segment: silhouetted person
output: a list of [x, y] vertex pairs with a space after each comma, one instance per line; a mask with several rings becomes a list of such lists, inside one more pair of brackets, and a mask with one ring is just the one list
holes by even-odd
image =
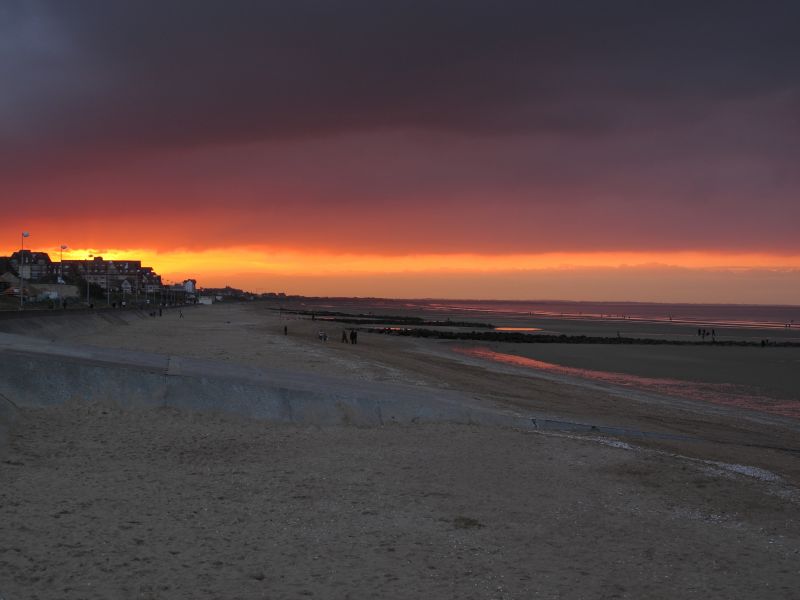
[[357, 331], [355, 330], [351, 330], [350, 335], [350, 343], [354, 345], [357, 344]]
[[344, 330], [342, 331], [342, 335], [341, 342], [344, 343], [348, 343], [348, 338], [346, 330]]
[[284, 326], [284, 334], [285, 336], [288, 335], [288, 326]]
[[183, 312], [182, 314], [182, 310], [179, 310], [179, 319], [183, 319], [184, 317]]
[[162, 309], [163, 308], [159, 308], [158, 312], [158, 316], [160, 317], [163, 316]]

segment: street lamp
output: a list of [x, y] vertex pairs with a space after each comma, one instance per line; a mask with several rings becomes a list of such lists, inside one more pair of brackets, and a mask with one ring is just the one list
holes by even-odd
[[23, 299], [24, 287], [24, 239], [30, 236], [30, 232], [24, 231], [21, 234], [21, 248], [19, 265], [20, 287], [20, 310], [22, 310], [24, 301]]
[[137, 306], [139, 303], [139, 290], [141, 279], [141, 269], [137, 268], [136, 273], [135, 286], [136, 284], [135, 291], [135, 300]]
[[86, 300], [88, 306], [90, 303], [90, 283], [89, 276], [88, 259], [94, 257], [94, 255], [88, 255], [88, 257], [85, 261], [86, 267], [85, 271], [87, 286], [87, 295]]
[[63, 251], [69, 248], [68, 247], [67, 245], [61, 244], [60, 247], [60, 279], [61, 279], [60, 283], [62, 284], [64, 283], [63, 274]]
[[110, 297], [111, 287], [110, 289], [109, 270], [112, 265], [113, 265], [113, 261], [107, 261], [106, 266], [106, 277], [107, 299], [107, 307], [111, 307]]

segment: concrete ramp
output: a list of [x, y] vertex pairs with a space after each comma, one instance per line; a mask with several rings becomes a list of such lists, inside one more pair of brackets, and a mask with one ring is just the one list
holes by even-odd
[[228, 412], [270, 421], [326, 425], [345, 424], [372, 426], [391, 423], [441, 422], [497, 424], [531, 427], [527, 419], [482, 404], [460, 394], [427, 388], [276, 370], [265, 370], [207, 360], [143, 352], [64, 344], [23, 336], [0, 333], [0, 393], [18, 406], [41, 406], [71, 401], [112, 402], [125, 408], [167, 406], [191, 410]]
[[27, 337], [36, 337], [49, 339], [62, 337], [66, 335], [85, 333], [89, 331], [96, 331], [111, 326], [126, 326], [130, 323], [147, 317], [147, 313], [143, 311], [134, 309], [119, 310], [105, 309], [70, 309], [61, 310], [0, 311], [0, 332], [23, 335]]

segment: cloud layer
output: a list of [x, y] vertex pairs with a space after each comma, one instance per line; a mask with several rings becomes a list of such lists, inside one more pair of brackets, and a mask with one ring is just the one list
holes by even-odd
[[21, 208], [6, 220], [7, 236], [20, 227], [59, 228], [82, 244], [165, 248], [247, 243], [371, 252], [508, 252], [700, 249], [794, 253], [800, 248], [795, 226], [800, 218], [800, 38], [796, 31], [800, 10], [795, 2], [473, 2], [196, 2], [11, 1], [0, 8], [0, 196]]

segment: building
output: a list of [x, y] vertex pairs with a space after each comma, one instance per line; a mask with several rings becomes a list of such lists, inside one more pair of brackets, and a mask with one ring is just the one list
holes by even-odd
[[54, 266], [48, 254], [44, 252], [36, 252], [28, 250], [22, 250], [13, 253], [10, 258], [9, 263], [12, 269], [19, 275], [21, 266], [23, 273], [23, 278], [27, 281], [36, 281], [48, 277], [54, 273]]
[[[177, 303], [195, 300], [197, 291], [197, 280], [188, 278], [179, 284], [165, 285], [161, 276], [154, 271], [152, 267], [146, 267], [138, 260], [106, 260], [100, 256], [95, 256], [82, 260], [65, 260], [53, 263], [47, 253], [25, 250], [20, 252], [16, 252], [10, 257], [0, 257], [0, 275], [5, 275], [8, 280], [3, 280], [2, 292], [19, 294], [19, 269], [22, 262], [26, 296], [31, 294], [27, 288], [30, 281], [40, 285], [49, 282], [61, 281], [62, 276], [66, 280], [82, 279], [108, 292], [122, 295], [124, 300], [152, 303]], [[59, 297], [73, 295], [72, 288], [61, 286], [52, 290], [46, 289], [48, 293], [59, 293]], [[87, 294], [86, 285], [82, 284], [82, 294]]]
[[152, 267], [142, 267], [140, 260], [127, 260], [107, 261], [98, 256], [83, 260], [65, 260], [61, 263], [66, 278], [73, 274], [81, 277], [90, 283], [98, 285], [105, 290], [109, 289], [113, 292], [122, 292], [133, 295], [158, 292], [161, 286], [161, 278], [153, 272]]
[[[72, 298], [79, 298], [80, 292], [76, 286], [51, 283], [43, 283], [39, 282], [32, 284], [26, 279], [24, 282], [24, 296], [30, 301], [36, 301]], [[19, 296], [20, 285], [20, 281], [18, 276], [10, 272], [0, 274], [0, 295], [13, 296]]]

